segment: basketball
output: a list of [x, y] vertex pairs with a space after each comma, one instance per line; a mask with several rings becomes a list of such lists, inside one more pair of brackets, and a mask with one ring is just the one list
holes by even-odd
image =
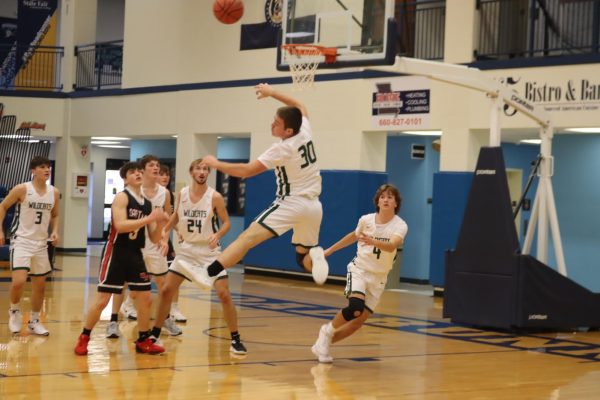
[[241, 0], [215, 0], [213, 4], [213, 12], [216, 18], [221, 22], [225, 24], [232, 24], [238, 21], [243, 15], [244, 10], [244, 6]]

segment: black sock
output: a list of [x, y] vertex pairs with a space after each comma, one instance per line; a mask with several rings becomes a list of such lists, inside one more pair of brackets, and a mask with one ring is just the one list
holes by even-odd
[[89, 329], [83, 328], [82, 334], [89, 336], [91, 335], [91, 329]]
[[118, 313], [113, 313], [115, 314], [111, 314], [111, 318], [110, 321], [113, 322], [118, 322]]
[[161, 329], [162, 328], [154, 326], [151, 331], [151, 335], [158, 339], [160, 337], [161, 331]]
[[231, 332], [231, 337], [232, 341], [234, 341], [239, 342], [240, 340], [240, 333], [239, 335], [238, 331], [233, 331], [235, 332]]
[[150, 331], [140, 331], [139, 333], [138, 342], [142, 342], [147, 339], [150, 335]]
[[220, 272], [224, 270], [224, 268], [221, 263], [217, 260], [216, 259], [213, 263], [208, 266], [207, 271], [209, 276], [212, 277], [217, 276]]

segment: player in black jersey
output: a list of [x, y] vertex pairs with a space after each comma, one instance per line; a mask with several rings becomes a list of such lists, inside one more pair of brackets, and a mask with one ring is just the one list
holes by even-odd
[[126, 282], [137, 304], [139, 337], [135, 344], [137, 352], [155, 354], [164, 352], [164, 348], [155, 344], [150, 337], [149, 326], [151, 299], [150, 293], [151, 283], [145, 267], [141, 250], [145, 244], [145, 230], [148, 226], [150, 239], [155, 243], [161, 239], [162, 231], [169, 216], [161, 209], [153, 209], [150, 202], [141, 195], [142, 167], [138, 162], [128, 162], [119, 171], [125, 182], [125, 190], [116, 195], [112, 205], [112, 217], [110, 233], [103, 254], [99, 274], [98, 292], [94, 303], [88, 311], [82, 334], [79, 337], [74, 352], [79, 355], [87, 355], [91, 331], [99, 319], [102, 311], [108, 303], [112, 294], [121, 294]]

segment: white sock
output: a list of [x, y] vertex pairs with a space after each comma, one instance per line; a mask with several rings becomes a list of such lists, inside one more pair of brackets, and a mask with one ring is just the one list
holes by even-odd
[[40, 312], [33, 312], [32, 310], [30, 317], [30, 321], [34, 321], [37, 320], [39, 321]]
[[15, 303], [17, 304], [10, 303], [10, 308], [8, 308], [12, 311], [19, 310], [20, 312], [20, 303]]
[[332, 322], [330, 322], [326, 324], [326, 333], [329, 335], [327, 336], [332, 336], [334, 333], [335, 329], [332, 324]]

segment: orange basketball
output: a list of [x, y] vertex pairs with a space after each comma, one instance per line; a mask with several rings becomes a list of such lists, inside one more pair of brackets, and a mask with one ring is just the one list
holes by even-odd
[[243, 15], [244, 10], [244, 6], [241, 0], [215, 0], [213, 4], [213, 12], [216, 18], [221, 22], [225, 24], [232, 24], [238, 21]]

